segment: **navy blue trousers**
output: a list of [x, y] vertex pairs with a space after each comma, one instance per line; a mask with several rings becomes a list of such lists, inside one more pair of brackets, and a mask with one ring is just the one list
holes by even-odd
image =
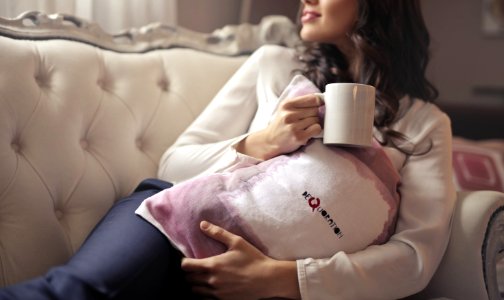
[[171, 187], [170, 183], [155, 179], [143, 180], [132, 194], [116, 203], [93, 230], [82, 246], [66, 264], [52, 268], [45, 275], [1, 289], [0, 290], [0, 300], [37, 300], [56, 299], [60, 300], [109, 299], [198, 299], [190, 294], [190, 288], [184, 279], [184, 275], [180, 267], [181, 255], [156, 228], [134, 213], [144, 199], [164, 189]]

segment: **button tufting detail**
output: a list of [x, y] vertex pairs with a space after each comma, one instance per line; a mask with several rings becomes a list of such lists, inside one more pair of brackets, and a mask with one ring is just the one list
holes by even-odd
[[96, 83], [97, 83], [97, 84], [100, 88], [104, 89], [105, 85], [105, 80], [103, 79], [98, 79]]
[[35, 76], [35, 80], [37, 84], [40, 88], [45, 88], [49, 86], [49, 82], [48, 81], [47, 76], [44, 76], [40, 74]]
[[58, 220], [61, 220], [62, 219], [64, 215], [62, 211], [60, 210], [55, 210], [55, 215]]
[[142, 150], [143, 148], [143, 142], [141, 138], [137, 138], [135, 142], [138, 149]]
[[87, 150], [89, 147], [89, 142], [85, 139], [81, 139], [80, 142], [80, 146], [83, 148], [81, 149]]
[[105, 89], [110, 88], [111, 84], [112, 83], [105, 78], [101, 78], [97, 80], [97, 85], [103, 90], [107, 90]]
[[157, 84], [160, 89], [166, 92], [167, 90], [168, 92], [169, 86], [169, 82], [168, 80], [163, 78], [164, 79], [160, 79]]
[[19, 153], [21, 149], [20, 145], [18, 144], [20, 143], [14, 142], [10, 144], [12, 145], [11, 146], [14, 152]]

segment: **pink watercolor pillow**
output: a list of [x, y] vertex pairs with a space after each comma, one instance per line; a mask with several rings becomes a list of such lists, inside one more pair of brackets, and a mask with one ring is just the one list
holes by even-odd
[[[279, 259], [294, 259], [306, 257], [320, 258], [329, 257], [338, 251], [355, 252], [370, 245], [385, 243], [394, 231], [398, 207], [400, 199], [397, 190], [399, 183], [399, 175], [379, 144], [375, 142], [372, 148], [349, 148], [324, 145], [320, 139], [314, 139], [306, 146], [288, 155], [282, 155], [256, 165], [238, 164], [226, 172], [197, 177], [176, 185], [145, 200], [136, 212], [162, 232], [185, 256], [200, 258], [215, 255], [226, 251], [224, 245], [204, 235], [199, 228], [201, 220], [207, 220], [243, 237], [270, 256]], [[297, 76], [286, 89], [281, 99], [318, 91], [305, 77]]]

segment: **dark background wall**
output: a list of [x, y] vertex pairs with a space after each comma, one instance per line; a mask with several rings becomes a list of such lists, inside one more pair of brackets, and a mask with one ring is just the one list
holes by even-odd
[[[241, 22], [258, 23], [263, 16], [270, 14], [279, 14], [288, 16], [294, 21], [296, 17], [300, 1], [298, 0], [203, 0], [182, 0], [178, 2], [178, 24], [191, 29], [203, 32], [210, 32], [215, 29], [228, 24], [237, 24]], [[243, 16], [243, 11], [248, 12]]]
[[[483, 0], [422, 0], [424, 16], [432, 38], [432, 59], [428, 69], [428, 76], [439, 89], [440, 93], [440, 102], [452, 102], [483, 106], [504, 106], [504, 34], [500, 36], [488, 36], [483, 32], [482, 25]], [[250, 14], [247, 20], [252, 23], [258, 23], [263, 16], [269, 14], [281, 14], [289, 16], [295, 22], [299, 5], [299, 0], [252, 0], [248, 1], [226, 0], [194, 0], [188, 1], [179, 1], [179, 24], [197, 30], [207, 32], [224, 25], [239, 22], [243, 4], [250, 3]], [[199, 7], [196, 11], [191, 7]], [[215, 12], [210, 15], [208, 11]]]
[[[504, 0], [421, 0], [425, 19], [432, 37], [432, 59], [428, 69], [428, 76], [439, 89], [441, 102], [504, 108], [504, 19], [500, 35], [489, 36], [483, 32], [483, 9], [486, 3]], [[179, 25], [201, 32], [210, 32], [225, 25], [246, 22], [257, 24], [263, 16], [273, 14], [285, 15], [296, 21], [300, 0], [179, 0], [175, 2], [156, 0], [141, 2], [124, 0], [118, 9], [125, 5], [133, 5], [134, 15], [123, 16], [130, 26], [140, 26], [133, 18], [152, 11], [145, 23], [162, 21], [165, 15], [175, 15]], [[11, 12], [10, 18], [16, 16], [20, 11], [28, 9], [46, 9], [48, 13], [69, 11], [75, 11], [78, 5], [88, 2], [56, 1], [0, 0], [0, 15], [4, 16], [6, 12]], [[116, 9], [112, 15], [108, 10], [103, 12], [105, 19], [94, 20], [104, 22], [121, 17], [120, 12]], [[88, 12], [81, 16], [93, 20], [96, 16]], [[93, 7], [104, 6], [104, 1], [93, 2]], [[176, 6], [176, 14], [170, 11]], [[123, 25], [120, 21], [117, 25]], [[112, 6], [107, 2], [107, 6]]]
[[[459, 102], [486, 105], [495, 105], [504, 106], [504, 34], [500, 36], [489, 36], [482, 31], [483, 0], [421, 0], [424, 7], [424, 15], [432, 37], [432, 61], [428, 74], [439, 88], [442, 101]], [[491, 89], [501, 90], [500, 94], [492, 94]]]

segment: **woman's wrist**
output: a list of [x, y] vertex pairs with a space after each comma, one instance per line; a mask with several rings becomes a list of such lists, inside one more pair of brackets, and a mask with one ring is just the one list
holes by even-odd
[[244, 139], [237, 144], [236, 150], [240, 153], [263, 160], [267, 160], [276, 156], [280, 154], [277, 146], [267, 141], [266, 132], [264, 131], [259, 131], [249, 135]]
[[270, 286], [268, 287], [271, 297], [277, 297], [289, 299], [301, 299], [298, 280], [297, 271], [297, 265], [296, 261], [277, 261], [275, 260], [273, 264], [269, 265], [271, 266], [265, 270]]

